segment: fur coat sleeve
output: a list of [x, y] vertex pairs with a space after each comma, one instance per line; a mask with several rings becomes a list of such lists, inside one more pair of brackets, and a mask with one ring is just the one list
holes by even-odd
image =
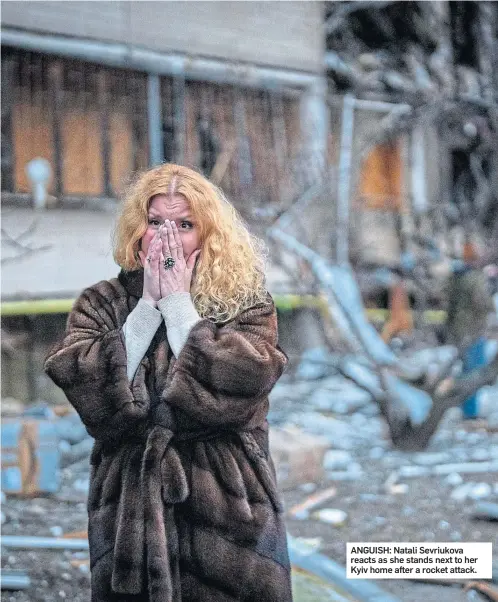
[[68, 318], [65, 336], [49, 353], [45, 362], [45, 372], [65, 393], [68, 399], [78, 412], [90, 435], [98, 440], [117, 440], [125, 433], [131, 431], [135, 433], [145, 432], [150, 406], [150, 396], [145, 383], [143, 364], [139, 369], [133, 383], [128, 383], [125, 343], [121, 330], [129, 310], [122, 300], [112, 302], [117, 291], [107, 282], [85, 290], [77, 300]]
[[132, 382], [128, 383], [125, 342], [120, 330], [130, 310], [128, 302], [118, 297], [111, 283], [104, 282], [83, 292], [76, 302], [69, 317], [64, 338], [50, 352], [45, 363], [45, 372], [63, 389], [72, 405], [76, 408], [88, 431], [96, 439], [107, 440], [118, 439], [127, 432], [138, 434], [156, 423], [171, 427], [170, 408], [176, 409], [190, 416], [199, 426], [225, 429], [250, 427], [262, 421], [267, 411], [268, 395], [285, 368], [288, 358], [278, 344], [277, 318], [275, 306], [269, 292], [266, 302], [247, 309], [225, 325], [219, 326], [207, 319], [200, 320], [191, 330], [187, 341], [176, 361], [170, 354], [156, 369], [165, 378], [156, 378], [156, 394], [161, 404], [151, 413], [151, 391], [146, 382], [147, 356], [140, 366]]
[[171, 385], [163, 392], [163, 399], [167, 404], [188, 414], [206, 427], [243, 428], [252, 423], [260, 412], [267, 413], [267, 396], [283, 372], [288, 358], [278, 344], [277, 317], [273, 301], [269, 293], [267, 302], [246, 310], [229, 323], [220, 327], [205, 319], [194, 325], [173, 369]]

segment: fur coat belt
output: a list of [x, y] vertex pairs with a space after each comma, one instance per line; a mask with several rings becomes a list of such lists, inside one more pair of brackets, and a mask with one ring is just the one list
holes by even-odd
[[[176, 573], [177, 567], [171, 567], [169, 549], [172, 544], [168, 539], [168, 535], [174, 542], [176, 537], [170, 537], [176, 525], [172, 516], [174, 504], [184, 502], [189, 494], [187, 477], [174, 445], [175, 441], [207, 441], [224, 435], [223, 431], [207, 429], [202, 431], [175, 433], [171, 430], [156, 424], [148, 435], [145, 451], [143, 455], [138, 490], [141, 494], [141, 503], [137, 508], [143, 512], [142, 528], [130, 532], [127, 513], [138, 504], [132, 488], [123, 488], [118, 514], [118, 528], [115, 544], [112, 578], [112, 587], [115, 592], [126, 594], [139, 594], [143, 589], [143, 580], [146, 573], [149, 586], [149, 602], [162, 602], [171, 600], [173, 596], [172, 572]], [[276, 511], [281, 513], [282, 505], [273, 485], [271, 477], [264, 468], [265, 459], [251, 431], [231, 431], [237, 434], [245, 452], [254, 467], [263, 478], [263, 485]], [[146, 548], [148, 553], [140, 556], [141, 562], [131, 567], [122, 559], [133, 557], [133, 551]], [[157, 559], [169, 559], [166, 563]]]

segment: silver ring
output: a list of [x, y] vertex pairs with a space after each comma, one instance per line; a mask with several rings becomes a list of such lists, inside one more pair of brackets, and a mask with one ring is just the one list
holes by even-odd
[[175, 259], [171, 257], [167, 257], [164, 261], [163, 266], [164, 264], [164, 269], [172, 269], [175, 264]]

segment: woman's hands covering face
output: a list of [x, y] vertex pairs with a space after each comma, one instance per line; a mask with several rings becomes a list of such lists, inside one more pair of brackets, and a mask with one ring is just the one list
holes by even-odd
[[162, 250], [162, 242], [160, 234], [161, 226], [150, 242], [146, 253], [142, 250], [139, 251], [139, 255], [144, 271], [144, 275], [142, 299], [155, 307], [161, 295], [159, 280], [159, 266]]
[[[189, 257], [185, 260], [181, 237], [175, 224], [167, 220], [159, 228], [156, 234], [150, 243], [147, 254], [140, 250], [139, 255], [144, 267], [144, 282], [142, 298], [155, 306], [160, 299], [176, 292], [190, 292], [192, 276], [196, 261], [201, 249], [194, 250]], [[164, 268], [164, 262], [169, 257], [173, 258], [175, 264], [170, 268]]]
[[[190, 292], [191, 282], [196, 259], [201, 250], [196, 248], [186, 260], [180, 234], [175, 223], [166, 220], [160, 234], [162, 241], [162, 250], [159, 273], [159, 278], [161, 294], [161, 298], [165, 297], [169, 294], [176, 292]], [[170, 257], [174, 259], [174, 267], [165, 269], [164, 264], [165, 260]]]

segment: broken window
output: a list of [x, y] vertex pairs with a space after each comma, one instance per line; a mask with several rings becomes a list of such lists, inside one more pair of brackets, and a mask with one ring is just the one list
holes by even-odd
[[474, 68], [478, 68], [478, 56], [477, 51], [479, 35], [478, 28], [479, 3], [456, 0], [448, 3], [450, 13], [451, 35], [455, 63], [465, 65]]
[[[147, 168], [149, 161], [149, 128], [147, 108], [147, 74], [111, 68], [83, 61], [54, 57], [18, 50], [8, 50], [2, 54], [2, 71], [6, 85], [2, 89], [2, 186], [7, 192], [30, 193], [30, 186], [25, 173], [25, 165], [35, 157], [46, 158], [52, 166], [53, 176], [48, 192], [58, 197], [116, 197], [121, 193], [132, 172]], [[161, 77], [163, 157], [165, 161], [182, 163], [200, 170], [222, 187], [233, 198], [253, 198], [262, 202], [278, 201], [289, 164], [299, 144], [299, 101], [296, 95], [205, 82], [189, 81], [179, 77]]]
[[400, 145], [399, 141], [395, 141], [376, 145], [369, 154], [361, 167], [359, 187], [359, 198], [363, 208], [374, 210], [383, 209], [381, 210], [399, 211], [402, 206], [402, 163]]
[[326, 47], [340, 53], [351, 54], [353, 48], [362, 52], [392, 48], [398, 52], [407, 50], [410, 44], [417, 43], [426, 43], [430, 49], [435, 49], [435, 44], [431, 32], [424, 29], [424, 22], [419, 2], [407, 2], [385, 1], [381, 0], [376, 2], [327, 2], [326, 18], [329, 34]]
[[146, 75], [115, 70], [75, 60], [55, 58], [36, 53], [13, 50], [2, 53], [2, 72], [10, 75], [10, 84], [3, 95], [8, 101], [8, 110], [2, 112], [2, 137], [7, 143], [3, 155], [2, 175], [7, 175], [1, 186], [8, 192], [28, 193], [31, 189], [25, 172], [25, 165], [35, 157], [42, 157], [50, 162], [54, 174], [49, 189], [49, 193], [64, 196], [114, 196], [120, 192], [131, 171], [146, 168], [148, 161], [146, 90]]

